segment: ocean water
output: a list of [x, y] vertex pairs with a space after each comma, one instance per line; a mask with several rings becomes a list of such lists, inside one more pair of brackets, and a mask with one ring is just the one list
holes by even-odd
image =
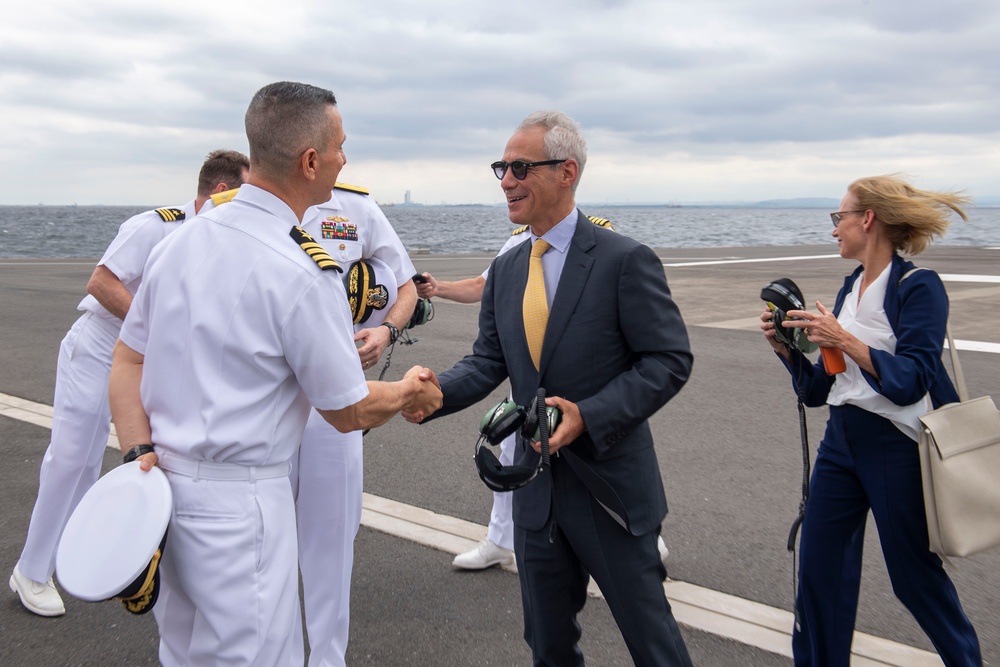
[[[627, 207], [580, 206], [584, 213], [610, 219], [618, 231], [655, 248], [788, 245], [833, 243], [830, 220], [826, 209], [633, 206]], [[153, 207], [134, 206], [0, 206], [0, 258], [100, 257], [125, 219]], [[383, 209], [406, 247], [412, 252], [438, 253], [495, 252], [502, 246], [513, 228], [503, 207], [473, 206], [391, 206]], [[971, 208], [969, 223], [956, 219], [946, 236], [937, 243], [944, 245], [1000, 246], [1000, 208]]]

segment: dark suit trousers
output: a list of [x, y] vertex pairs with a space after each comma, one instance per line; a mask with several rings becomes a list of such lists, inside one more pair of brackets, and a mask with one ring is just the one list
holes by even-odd
[[584, 606], [589, 573], [600, 586], [636, 666], [691, 666], [691, 661], [663, 590], [666, 572], [659, 558], [656, 542], [659, 530], [635, 538], [618, 525], [597, 502], [563, 459], [553, 456], [551, 471], [553, 478], [553, 503], [549, 523], [541, 530], [532, 532], [515, 525], [515, 549], [522, 594], [526, 641], [532, 650], [534, 666], [567, 667], [585, 664], [577, 642], [582, 634], [576, 616]]
[[930, 552], [917, 444], [883, 417], [851, 405], [831, 407], [826, 432], [818, 449], [800, 542], [798, 621], [792, 641], [796, 666], [848, 667], [861, 580], [863, 542], [868, 510], [872, 511], [894, 593], [913, 615], [949, 667], [977, 667], [982, 664], [978, 638], [959, 601], [957, 593], [938, 556]]

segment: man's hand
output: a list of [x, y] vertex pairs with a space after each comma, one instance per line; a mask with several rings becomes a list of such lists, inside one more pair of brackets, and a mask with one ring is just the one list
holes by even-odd
[[154, 451], [140, 456], [136, 459], [140, 464], [140, 469], [146, 473], [158, 464], [158, 458]]
[[[553, 454], [563, 447], [570, 444], [580, 437], [586, 429], [583, 419], [576, 404], [565, 399], [557, 397], [547, 397], [545, 401], [546, 406], [555, 406], [563, 413], [560, 422], [553, 433], [549, 434], [549, 454]], [[541, 441], [533, 441], [531, 445], [536, 452], [541, 454]]]
[[443, 397], [437, 377], [429, 368], [414, 366], [405, 374], [403, 379], [418, 382], [416, 394], [400, 413], [410, 423], [419, 423], [441, 407], [443, 401]]
[[382, 354], [389, 344], [391, 337], [391, 333], [388, 327], [382, 326], [376, 326], [378, 327], [362, 329], [355, 334], [354, 339], [357, 342], [362, 340], [363, 344], [358, 350], [360, 360], [364, 369], [368, 369], [375, 365], [379, 360]]
[[417, 295], [421, 298], [430, 298], [437, 295], [438, 291], [438, 284], [435, 278], [430, 274], [425, 272], [421, 274], [426, 281], [422, 283], [416, 283]]

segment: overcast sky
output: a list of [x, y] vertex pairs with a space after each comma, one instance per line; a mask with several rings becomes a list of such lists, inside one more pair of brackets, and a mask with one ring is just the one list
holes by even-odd
[[35, 0], [5, 6], [0, 27], [0, 204], [181, 204], [193, 197], [198, 169], [206, 153], [216, 148], [247, 150], [242, 117], [255, 90], [278, 79], [302, 81], [334, 90], [345, 121], [348, 163], [340, 179], [369, 187], [379, 202], [398, 202], [409, 189], [415, 202], [433, 203], [501, 202], [500, 185], [488, 170], [519, 120], [533, 110], [552, 108], [567, 112], [584, 126], [590, 159], [577, 194], [581, 202], [751, 201], [794, 197], [841, 197], [847, 183], [859, 176], [904, 171], [921, 187], [965, 190], [974, 196], [1000, 195], [1000, 6], [996, 0], [526, 0], [484, 2], [429, 0], [226, 2], [182, 0], [144, 4], [131, 0]]

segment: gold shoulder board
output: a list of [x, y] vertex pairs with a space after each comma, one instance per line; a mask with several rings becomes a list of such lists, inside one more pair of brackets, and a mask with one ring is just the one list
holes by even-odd
[[337, 189], [345, 190], [362, 194], [366, 195], [370, 194], [368, 189], [361, 186], [349, 184], [348, 183], [336, 182], [334, 187]]
[[337, 262], [317, 243], [313, 237], [298, 226], [293, 226], [290, 231], [290, 235], [299, 245], [313, 260], [322, 270], [334, 270], [343, 273], [343, 270]]
[[614, 227], [611, 222], [607, 219], [602, 218], [595, 216], [588, 216], [588, 219], [594, 224], [600, 227], [606, 228], [612, 231], [616, 231]]
[[524, 225], [524, 226], [519, 227], [512, 231], [511, 236], [515, 236], [524, 232], [528, 230], [529, 226], [528, 225]]
[[159, 215], [163, 221], [167, 222], [184, 220], [186, 216], [183, 210], [176, 208], [162, 208], [154, 210]]
[[232, 200], [239, 191], [239, 187], [234, 189], [211, 195], [211, 199], [215, 206], [219, 206]]

